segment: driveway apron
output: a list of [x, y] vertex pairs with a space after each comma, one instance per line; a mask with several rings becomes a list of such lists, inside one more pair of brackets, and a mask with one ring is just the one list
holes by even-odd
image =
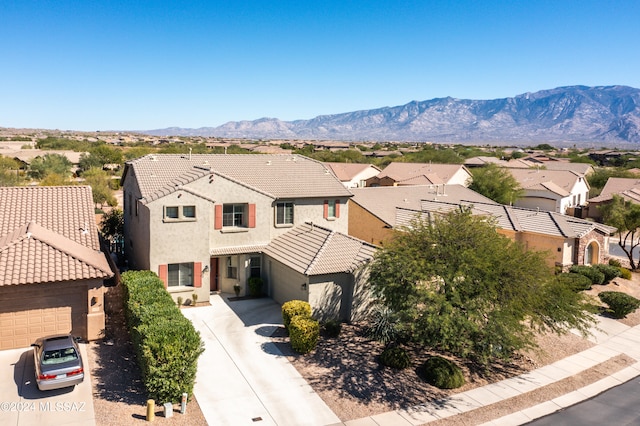
[[280, 306], [268, 298], [230, 301], [216, 294], [210, 299], [211, 306], [182, 309], [183, 314], [190, 319], [200, 333], [206, 349], [199, 359], [194, 393], [207, 422], [212, 425], [325, 425], [339, 422], [338, 418], [300, 375], [274, 343], [270, 342], [270, 336], [282, 323]]

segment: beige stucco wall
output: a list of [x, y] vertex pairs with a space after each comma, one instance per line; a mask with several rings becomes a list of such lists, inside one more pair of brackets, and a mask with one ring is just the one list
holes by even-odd
[[392, 229], [386, 227], [384, 222], [356, 203], [350, 200], [349, 205], [349, 213], [348, 234], [354, 237], [375, 245], [381, 245], [391, 237], [393, 233]]

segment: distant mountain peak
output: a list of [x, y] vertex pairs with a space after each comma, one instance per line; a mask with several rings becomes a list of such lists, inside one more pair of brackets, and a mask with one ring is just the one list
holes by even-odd
[[350, 141], [390, 141], [513, 144], [539, 142], [572, 143], [586, 143], [606, 145], [640, 144], [640, 89], [620, 85], [591, 87], [575, 85], [520, 94], [514, 97], [488, 100], [473, 100], [448, 97], [421, 101], [414, 100], [403, 105], [320, 116], [305, 120], [287, 121], [266, 117], [251, 121], [229, 122], [217, 127], [205, 127], [198, 129], [171, 128], [146, 131], [142, 133], [165, 136], [209, 136], [262, 139], [328, 139]]

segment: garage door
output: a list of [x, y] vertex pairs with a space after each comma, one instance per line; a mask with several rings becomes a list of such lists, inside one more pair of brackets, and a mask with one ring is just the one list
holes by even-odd
[[22, 348], [27, 347], [39, 337], [53, 334], [64, 333], [68, 333], [72, 330], [71, 311], [71, 307], [56, 307], [52, 308], [47, 308], [5, 313], [0, 313], [0, 349]]
[[74, 332], [81, 335], [83, 326], [83, 317], [86, 317], [86, 287], [75, 285], [43, 284], [32, 286], [13, 286], [0, 288], [0, 349], [22, 348], [27, 347], [39, 337], [54, 334]]

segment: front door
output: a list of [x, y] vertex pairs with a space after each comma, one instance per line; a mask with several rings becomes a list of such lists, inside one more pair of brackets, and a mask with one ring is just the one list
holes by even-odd
[[219, 261], [218, 263], [219, 258], [215, 257], [210, 259], [210, 292], [217, 292], [219, 289], [219, 282], [218, 284], [219, 277], [219, 273], [218, 269]]

